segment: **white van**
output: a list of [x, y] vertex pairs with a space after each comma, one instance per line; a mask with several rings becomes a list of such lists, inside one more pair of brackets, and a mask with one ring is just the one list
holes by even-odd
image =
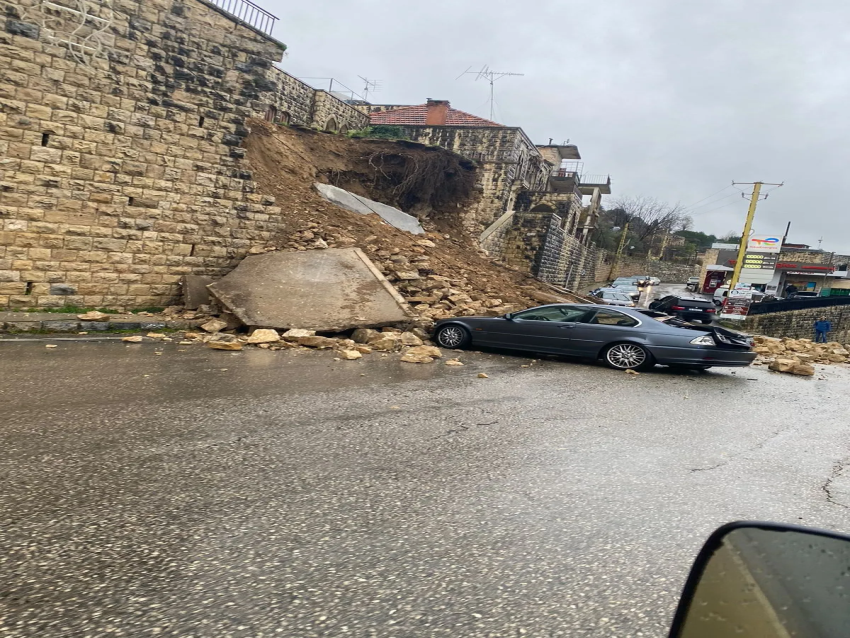
[[[713, 298], [714, 303], [719, 306], [722, 305], [728, 294], [729, 290], [729, 286], [723, 286], [715, 290]], [[752, 290], [752, 301], [758, 301], [765, 296], [763, 292], [756, 290]]]

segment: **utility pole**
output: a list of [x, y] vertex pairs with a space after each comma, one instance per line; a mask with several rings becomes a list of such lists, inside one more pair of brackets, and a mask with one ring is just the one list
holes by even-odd
[[[750, 199], [750, 203], [744, 228], [739, 247], [734, 270], [729, 286], [729, 297], [732, 293], [738, 283], [743, 265], [744, 257], [746, 253], [747, 244], [751, 233], [753, 221], [762, 186], [767, 183], [759, 182], [753, 182], [753, 190]], [[779, 187], [785, 183], [780, 184], [766, 184]], [[733, 182], [733, 185], [742, 183]]]
[[621, 255], [623, 251], [626, 241], [628, 231], [629, 227], [629, 222], [626, 222], [621, 237], [611, 270], [609, 274], [609, 279], [614, 279]]

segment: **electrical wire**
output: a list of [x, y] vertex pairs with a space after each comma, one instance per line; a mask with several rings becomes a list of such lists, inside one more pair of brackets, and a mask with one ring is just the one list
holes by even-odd
[[718, 191], [691, 204], [685, 207], [686, 209], [690, 209], [694, 207], [704, 201], [710, 199], [726, 190], [732, 186], [731, 183]]
[[690, 214], [695, 214], [700, 215], [706, 212], [708, 212], [704, 210], [697, 210], [709, 206], [714, 206], [725, 200], [729, 200], [731, 198], [737, 198], [739, 197], [738, 193], [732, 193], [728, 195], [712, 201], [707, 202], [701, 205], [687, 211]]

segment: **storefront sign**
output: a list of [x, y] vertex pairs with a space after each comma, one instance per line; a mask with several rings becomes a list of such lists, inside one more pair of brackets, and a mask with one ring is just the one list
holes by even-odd
[[747, 246], [747, 251], [754, 251], [772, 253], [780, 253], [782, 242], [781, 238], [775, 235], [752, 235], [749, 240]]
[[[731, 294], [724, 302], [720, 315], [722, 318], [734, 320], [742, 320], [746, 318], [751, 304], [751, 299], [748, 297], [738, 297]], [[740, 291], [731, 291], [734, 293]]]

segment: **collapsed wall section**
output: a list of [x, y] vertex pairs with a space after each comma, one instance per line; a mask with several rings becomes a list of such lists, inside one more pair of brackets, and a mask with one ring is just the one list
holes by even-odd
[[254, 244], [269, 241], [279, 226], [274, 200], [260, 195], [242, 161], [247, 118], [265, 113], [275, 87], [266, 79], [285, 46], [199, 0], [124, 0], [87, 2], [88, 17], [82, 16], [68, 0], [15, 0], [0, 15], [0, 281], [0, 307], [100, 306], [134, 307], [167, 305], [178, 293], [178, 281], [183, 274], [221, 275], [230, 270]]

